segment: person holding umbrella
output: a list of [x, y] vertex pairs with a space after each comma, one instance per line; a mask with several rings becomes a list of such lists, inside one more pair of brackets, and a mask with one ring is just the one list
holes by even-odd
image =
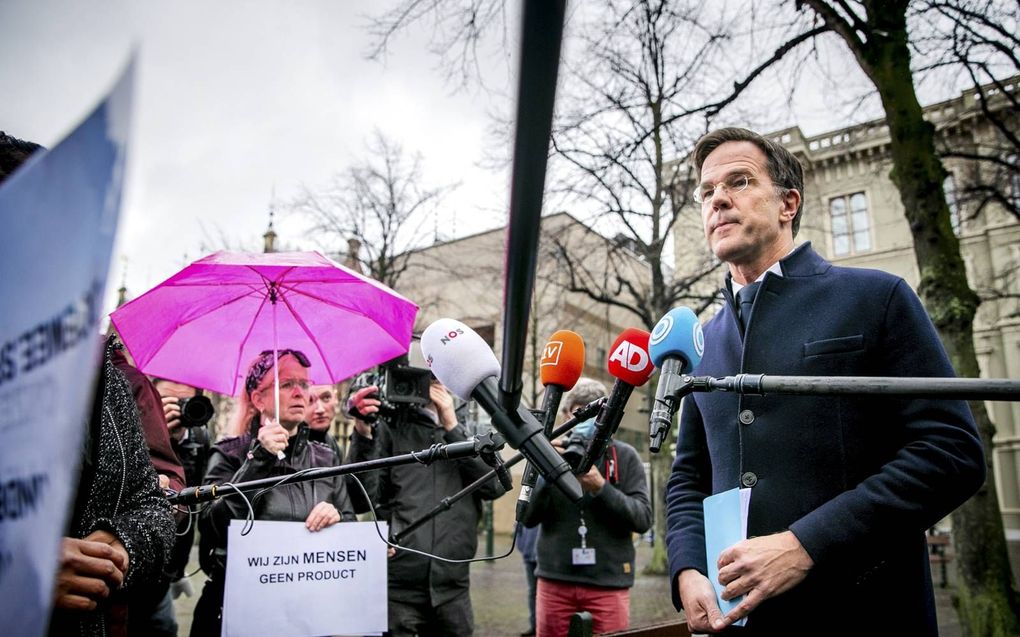
[[[213, 447], [204, 485], [234, 483], [276, 476], [282, 477], [308, 468], [336, 466], [341, 460], [329, 446], [309, 440], [309, 428], [304, 419], [309, 397], [309, 360], [301, 351], [289, 349], [263, 351], [249, 367], [240, 401], [241, 414], [251, 414], [247, 431], [238, 436], [223, 439]], [[199, 521], [201, 535], [200, 564], [209, 577], [195, 610], [191, 633], [193, 637], [220, 634], [221, 616], [224, 593], [228, 525], [231, 519], [244, 519], [248, 514], [247, 505], [241, 497], [226, 497], [213, 502], [202, 511]], [[341, 521], [350, 521], [355, 519], [343, 476], [286, 485], [273, 489], [253, 503], [255, 520], [304, 521], [309, 531], [315, 532]], [[276, 386], [279, 392], [278, 406], [274, 395]]]

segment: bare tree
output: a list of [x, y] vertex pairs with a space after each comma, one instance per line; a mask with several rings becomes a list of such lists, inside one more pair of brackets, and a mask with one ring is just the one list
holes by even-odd
[[[327, 187], [316, 191], [306, 187], [291, 206], [292, 210], [307, 217], [311, 222], [318, 241], [330, 252], [346, 252], [349, 259], [354, 257], [364, 273], [392, 288], [396, 287], [407, 266], [410, 250], [430, 238], [429, 224], [434, 222], [437, 208], [453, 186], [424, 186], [421, 154], [407, 156], [401, 146], [376, 131], [366, 147], [367, 153], [346, 171], [336, 175]], [[357, 255], [348, 247], [350, 239], [357, 242]]]
[[918, 71], [922, 76], [932, 74], [945, 84], [962, 75], [972, 91], [983, 119], [994, 128], [995, 135], [963, 147], [950, 143], [940, 144], [938, 151], [943, 158], [964, 160], [969, 167], [967, 179], [957, 186], [956, 198], [963, 204], [969, 204], [970, 216], [977, 216], [993, 204], [1020, 220], [1020, 93], [1015, 86], [1020, 67], [1020, 5], [990, 0], [925, 0], [912, 9], [922, 35], [911, 40], [916, 54], [924, 63]]
[[[660, 170], [666, 167], [658, 153], [682, 157], [689, 138], [681, 136], [694, 117], [706, 123], [731, 111], [759, 80], [796, 55], [807, 61], [835, 46], [852, 59], [874, 88], [888, 123], [893, 170], [890, 176], [898, 190], [912, 236], [915, 258], [921, 275], [918, 291], [960, 376], [979, 377], [972, 327], [980, 298], [969, 286], [942, 185], [946, 176], [937, 147], [934, 127], [926, 121], [915, 90], [913, 62], [920, 67], [932, 62], [918, 57], [922, 45], [946, 35], [953, 44], [943, 62], [965, 69], [976, 86], [994, 85], [1001, 76], [986, 54], [994, 53], [1002, 65], [1016, 65], [1016, 3], [1008, 0], [747, 0], [739, 4], [749, 18], [738, 32], [711, 27], [702, 13], [687, 13], [668, 2], [608, 0], [602, 4], [617, 21], [607, 21], [607, 38], [589, 38], [587, 54], [597, 56], [603, 70], [634, 82], [634, 94], [614, 89], [604, 73], [587, 75], [590, 95], [600, 103], [572, 121], [569, 109], [556, 127], [554, 142], [557, 157], [573, 165], [580, 176], [575, 184], [559, 184], [562, 192], [611, 194], [600, 200], [604, 214], [623, 224], [626, 244], [645, 256], [649, 264], [647, 283], [657, 301], [669, 298], [662, 264], [655, 261], [670, 226], [659, 211], [669, 211], [669, 189], [654, 180], [635, 179], [633, 166], [607, 160], [598, 125], [584, 128], [588, 121], [601, 120], [605, 138], [627, 160], [642, 158]], [[966, 635], [1019, 635], [1018, 607], [994, 482], [990, 482], [952, 516], [959, 574], [958, 607]], [[712, 75], [700, 77], [708, 91], [693, 90], [693, 99], [684, 99], [674, 76], [692, 83], [685, 70], [694, 69], [694, 59], [725, 82], [711, 83]], [[753, 51], [745, 68], [728, 66], [711, 54], [713, 37], [726, 39], [730, 51]], [[990, 466], [994, 453], [994, 427], [982, 402], [971, 403]], [[1016, 179], [1016, 157], [1000, 149], [982, 149], [980, 160], [1001, 168], [1002, 179]], [[999, 88], [995, 96], [978, 92], [990, 121], [998, 121], [992, 98], [1007, 100], [1014, 115], [1016, 95]], [[627, 141], [616, 135], [619, 127], [630, 125], [636, 113], [650, 115], [652, 123]], [[685, 35], [684, 46], [703, 57], [669, 56], [664, 45], [676, 32]], [[621, 297], [636, 297], [627, 278], [601, 296], [606, 302], [621, 303]], [[632, 23], [630, 50], [615, 51], [609, 36], [624, 36]], [[999, 126], [1008, 151], [1015, 143], [1015, 119]], [[656, 316], [661, 308], [651, 306], [643, 317]], [[772, 52], [752, 50], [770, 42]], [[463, 3], [432, 3], [437, 9]], [[653, 204], [644, 208], [633, 204], [639, 199]], [[714, 12], [728, 15], [729, 3]], [[681, 23], [671, 28], [667, 16]], [[986, 192], [991, 201], [1007, 203]], [[999, 188], [998, 194], [1016, 192]]]

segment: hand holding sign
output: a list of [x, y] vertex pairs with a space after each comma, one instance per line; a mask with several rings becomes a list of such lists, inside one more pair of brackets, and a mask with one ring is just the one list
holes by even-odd
[[341, 521], [341, 517], [335, 506], [329, 502], [324, 501], [318, 503], [311, 511], [305, 522], [306, 527], [309, 531], [316, 532], [333, 525]]

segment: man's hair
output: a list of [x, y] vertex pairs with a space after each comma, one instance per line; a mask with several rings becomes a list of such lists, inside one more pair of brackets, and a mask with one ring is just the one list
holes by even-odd
[[0, 184], [37, 150], [43, 149], [40, 145], [19, 139], [0, 131]]
[[567, 394], [565, 404], [568, 411], [572, 410], [585, 405], [599, 398], [606, 396], [608, 392], [605, 385], [599, 381], [588, 377], [582, 377], [575, 385], [573, 389]]
[[796, 189], [802, 196], [795, 216], [792, 221], [792, 232], [795, 237], [799, 229], [804, 200], [804, 170], [799, 160], [783, 146], [750, 130], [736, 127], [728, 127], [716, 130], [701, 137], [696, 144], [693, 153], [695, 173], [700, 177], [703, 164], [709, 155], [721, 145], [727, 142], [737, 142], [744, 141], [752, 143], [762, 150], [766, 157], [766, 168], [770, 178], [775, 186], [786, 189]]

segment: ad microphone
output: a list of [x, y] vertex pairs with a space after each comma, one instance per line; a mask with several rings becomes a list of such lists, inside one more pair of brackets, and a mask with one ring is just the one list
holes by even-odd
[[[543, 433], [546, 438], [550, 437], [564, 392], [571, 390], [582, 374], [585, 358], [585, 349], [583, 339], [577, 333], [567, 330], [560, 330], [551, 335], [544, 348], [540, 365], [540, 379], [545, 388], [542, 411], [543, 417]], [[516, 518], [519, 522], [524, 509], [528, 504], [537, 481], [537, 471], [532, 463], [528, 462], [524, 471], [516, 511]]]
[[646, 384], [654, 370], [648, 351], [649, 332], [634, 328], [628, 328], [619, 335], [613, 345], [608, 360], [608, 371], [616, 380], [609, 398], [596, 418], [594, 435], [586, 448], [585, 454], [577, 470], [577, 475], [584, 475], [605, 452], [612, 437], [616, 432], [624, 414], [624, 408], [634, 388]]
[[522, 406], [512, 413], [506, 412], [500, 404], [497, 379], [500, 373], [499, 364], [490, 348], [478, 334], [461, 322], [451, 319], [438, 319], [423, 332], [420, 343], [422, 352], [434, 375], [457, 396], [464, 400], [474, 399], [490, 416], [495, 427], [506, 439], [511, 446], [521, 452], [549, 482], [554, 483], [573, 502], [580, 501], [583, 495], [579, 484], [567, 464], [542, 434], [542, 427], [530, 412]]
[[681, 400], [676, 394], [682, 382], [682, 375], [691, 372], [700, 361], [704, 352], [704, 336], [701, 324], [693, 311], [685, 307], [669, 310], [653, 328], [649, 344], [652, 363], [661, 370], [649, 423], [650, 451], [655, 453], [659, 451], [667, 435]]

